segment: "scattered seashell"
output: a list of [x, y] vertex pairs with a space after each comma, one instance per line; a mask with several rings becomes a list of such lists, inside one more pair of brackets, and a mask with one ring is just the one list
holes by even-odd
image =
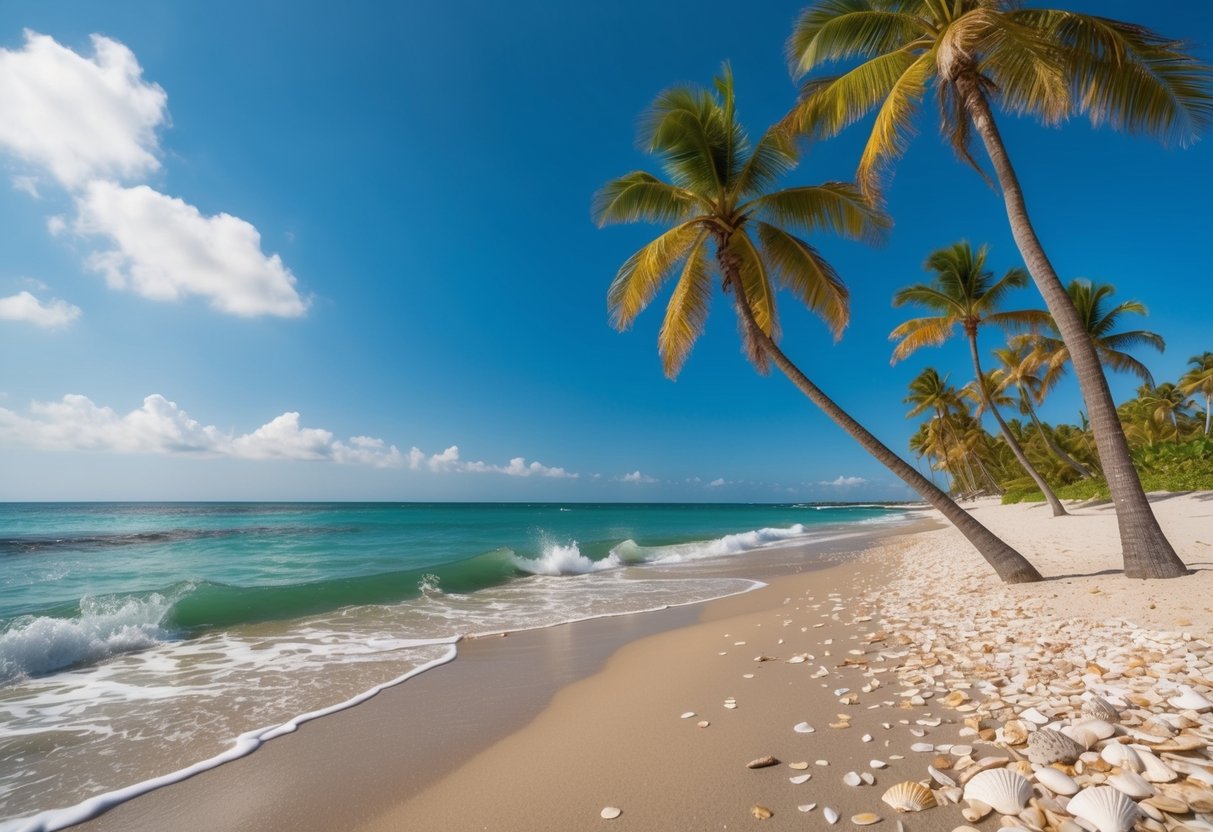
[[1020, 718], [1037, 725], [1044, 725], [1050, 722], [1050, 718], [1046, 716], [1033, 707], [1026, 710], [1020, 714]]
[[991, 807], [1003, 815], [1016, 815], [1023, 809], [1032, 793], [1031, 785], [1028, 780], [1018, 773], [1005, 769], [990, 769], [979, 773], [970, 779], [964, 789], [964, 797], [971, 801], [978, 801]]
[[1178, 776], [1177, 772], [1156, 756], [1148, 751], [1138, 750], [1137, 754], [1143, 765], [1141, 772], [1144, 779], [1152, 783], [1166, 783], [1175, 780]]
[[1029, 734], [1028, 723], [1022, 720], [1009, 720], [1002, 728], [1003, 741], [1011, 745], [1021, 745], [1027, 742]]
[[693, 711], [688, 711], [681, 714], [680, 719], [689, 719], [695, 717], [697, 714]]
[[772, 810], [764, 806], [757, 804], [751, 807], [751, 813], [756, 819], [763, 820], [771, 818], [773, 814]]
[[839, 820], [839, 813], [834, 809], [828, 806], [823, 808], [823, 815], [827, 823], [833, 825]]
[[864, 826], [876, 824], [881, 821], [881, 817], [873, 813], [862, 813], [854, 815], [851, 818], [852, 823], [858, 826]]
[[1029, 735], [1027, 744], [1028, 752], [1028, 759], [1033, 763], [1039, 765], [1049, 765], [1056, 762], [1072, 763], [1084, 752], [1084, 747], [1070, 737], [1051, 729], [1043, 728]]
[[1128, 832], [1137, 821], [1140, 811], [1132, 800], [1118, 790], [1109, 786], [1096, 786], [1086, 788], [1071, 799], [1067, 807], [1068, 812], [1080, 820], [1084, 820], [1092, 824], [1101, 832]]
[[961, 811], [962, 816], [967, 820], [971, 822], [977, 822], [989, 815], [993, 808], [979, 801], [969, 801], [969, 805]]
[[615, 819], [621, 816], [622, 810], [616, 807], [608, 806], [602, 809], [599, 816], [603, 819], [610, 820]]
[[868, 743], [873, 741], [873, 738], [871, 734], [864, 734], [861, 738], [861, 742]]
[[882, 801], [897, 811], [902, 812], [916, 812], [931, 808], [937, 805], [936, 797], [931, 790], [922, 784], [912, 781], [906, 781], [893, 786], [882, 795]]
[[935, 749], [934, 745], [930, 743], [915, 743], [911, 745], [911, 751], [922, 753], [932, 753]]
[[1082, 712], [1091, 717], [1111, 723], [1115, 723], [1120, 722], [1121, 718], [1119, 712], [1111, 703], [1099, 696], [1093, 695], [1082, 707]]
[[1067, 796], [1075, 795], [1080, 788], [1077, 782], [1063, 772], [1056, 768], [1045, 766], [1034, 773], [1038, 782], [1056, 794]]
[[861, 772], [859, 775], [863, 783], [867, 785], [875, 785], [875, 779], [873, 775], [869, 772]]
[[790, 782], [796, 785], [802, 784], [808, 781], [812, 777], [811, 773], [807, 773], [800, 775], [794, 776], [789, 778]]
[[815, 730], [808, 722], [800, 722], [793, 726], [793, 730], [798, 733], [813, 733]]
[[802, 761], [798, 762], [789, 763], [788, 767], [794, 770], [802, 771], [807, 769], [809, 765], [807, 761]]
[[753, 760], [746, 764], [746, 767], [750, 769], [758, 769], [778, 765], [780, 761], [776, 758], [772, 756], [765, 756]]
[[874, 759], [869, 762], [869, 766], [874, 769], [883, 769], [887, 767], [887, 763], [881, 760]]
[[1183, 693], [1179, 696], [1168, 699], [1169, 704], [1178, 709], [1195, 711], [1198, 713], [1213, 710], [1213, 703], [1190, 686], [1182, 686]]
[[706, 720], [701, 720], [696, 723], [698, 728], [704, 728], [709, 727], [711, 723]]
[[820, 767], [825, 767], [829, 765], [829, 761], [822, 759], [817, 759], [814, 764]]
[[927, 770], [932, 779], [939, 784], [948, 787], [955, 787], [956, 783], [952, 778], [942, 772], [934, 766], [928, 765]]
[[1124, 769], [1118, 773], [1110, 776], [1106, 783], [1115, 788], [1134, 800], [1140, 800], [1152, 796], [1155, 792], [1154, 787], [1136, 772], [1129, 769]]
[[1134, 750], [1128, 746], [1118, 743], [1112, 743], [1105, 746], [1099, 754], [1102, 759], [1113, 766], [1130, 769], [1136, 772], [1144, 768], [1144, 764]]
[[856, 787], [860, 786], [862, 782], [860, 775], [853, 771], [848, 773], [842, 778], [844, 783], [849, 786]]
[[1189, 811], [1187, 803], [1173, 796], [1162, 794], [1157, 794], [1141, 802], [1145, 805], [1149, 805], [1159, 810], [1173, 814], [1183, 814]]
[[817, 805], [816, 803], [811, 803], [807, 804], [798, 805], [797, 810], [803, 813], [807, 813], [812, 811]]

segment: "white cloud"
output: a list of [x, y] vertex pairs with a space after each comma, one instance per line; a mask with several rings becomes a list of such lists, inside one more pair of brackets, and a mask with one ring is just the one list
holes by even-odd
[[60, 299], [53, 299], [44, 304], [28, 291], [22, 291], [14, 295], [0, 299], [0, 320], [21, 321], [27, 322], [43, 328], [59, 328], [69, 326], [81, 316], [81, 308]]
[[461, 459], [459, 448], [454, 444], [441, 452], [428, 456], [416, 447], [411, 448], [408, 457], [408, 466], [416, 471], [424, 467], [433, 472], [494, 473], [523, 477], [578, 478], [580, 474], [569, 472], [565, 468], [545, 466], [537, 461], [528, 463], [523, 457], [512, 458], [506, 466], [494, 465], [480, 461], [469, 461]]
[[638, 469], [635, 471], [624, 475], [619, 479], [623, 482], [642, 484], [646, 484], [657, 483], [657, 479], [641, 473]]
[[378, 467], [404, 467], [408, 461], [395, 447], [369, 437], [354, 437], [342, 442], [327, 430], [301, 427], [299, 413], [287, 412], [248, 434], [235, 436], [195, 420], [176, 404], [155, 393], [145, 398], [141, 407], [122, 416], [111, 408], [98, 406], [85, 396], [70, 394], [55, 402], [33, 402], [26, 417], [0, 407], [0, 442], [43, 449], [150, 454], [189, 455], [263, 460], [268, 459], [318, 460]]
[[75, 187], [99, 177], [133, 178], [158, 169], [156, 129], [167, 120], [167, 95], [160, 86], [143, 81], [141, 68], [133, 53], [124, 45], [101, 35], [92, 35], [93, 57], [84, 57], [57, 43], [53, 38], [26, 30], [24, 47], [19, 50], [0, 49], [0, 146], [27, 162], [48, 169], [64, 186]]
[[12, 178], [12, 184], [15, 190], [23, 192], [36, 199], [41, 197], [37, 185], [37, 181], [35, 177], [23, 175], [19, 175]]
[[855, 476], [843, 476], [841, 475], [834, 480], [830, 481], [821, 481], [817, 483], [818, 485], [829, 486], [842, 489], [856, 487], [867, 484], [868, 480], [864, 478]]
[[103, 274], [110, 288], [132, 290], [142, 296], [161, 301], [176, 301], [192, 294], [207, 298], [214, 309], [240, 316], [273, 315], [291, 317], [303, 315], [308, 306], [295, 289], [296, 278], [276, 254], [267, 257], [262, 251], [260, 232], [250, 223], [225, 213], [205, 217], [196, 207], [142, 185], [130, 188], [98, 180], [89, 184], [77, 199], [78, 216], [72, 229], [79, 234], [107, 238], [113, 247], [90, 255], [88, 265]]
[[708, 483], [708, 487], [720, 487], [726, 485], [726, 481], [722, 478], [718, 478]]

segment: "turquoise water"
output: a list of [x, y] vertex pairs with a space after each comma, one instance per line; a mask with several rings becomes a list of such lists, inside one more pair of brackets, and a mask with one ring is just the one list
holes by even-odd
[[459, 636], [541, 627], [590, 617], [627, 614], [747, 591], [754, 583], [713, 568], [775, 545], [833, 537], [904, 516], [900, 510], [880, 506], [595, 504], [87, 504], [0, 504], [0, 819], [29, 815], [160, 775], [223, 751], [240, 735], [344, 702], [364, 691], [452, 657]]

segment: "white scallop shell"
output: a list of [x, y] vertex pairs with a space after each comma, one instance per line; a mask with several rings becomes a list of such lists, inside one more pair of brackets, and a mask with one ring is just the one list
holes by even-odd
[[1133, 799], [1140, 800], [1152, 796], [1155, 792], [1154, 787], [1141, 776], [1132, 770], [1125, 769], [1116, 774], [1109, 776], [1107, 783]]
[[1077, 782], [1060, 770], [1050, 767], [1045, 767], [1036, 771], [1035, 775], [1038, 782], [1056, 794], [1067, 796], [1075, 794], [1080, 788]]
[[800, 722], [793, 726], [793, 730], [798, 733], [813, 733], [815, 730], [808, 722]]
[[1023, 809], [1032, 793], [1031, 785], [1028, 780], [1018, 773], [1005, 769], [993, 769], [981, 772], [973, 777], [965, 787], [964, 794], [965, 799], [979, 801], [990, 806], [1003, 815], [1016, 815]]
[[917, 782], [911, 781], [906, 781], [893, 786], [882, 795], [882, 801], [899, 812], [915, 812], [934, 807], [938, 804], [935, 797], [930, 789]]
[[1100, 755], [1103, 760], [1111, 765], [1116, 766], [1138, 772], [1144, 768], [1144, 764], [1136, 752], [1128, 746], [1118, 743], [1113, 743], [1106, 746], [1101, 750]]
[[1191, 710], [1199, 712], [1213, 709], [1213, 701], [1211, 701], [1189, 686], [1183, 686], [1183, 694], [1168, 700], [1172, 706], [1181, 710]]
[[840, 816], [836, 810], [828, 806], [823, 808], [823, 814], [827, 823], [832, 825], [836, 823]]
[[1179, 774], [1151, 752], [1138, 750], [1137, 753], [1143, 765], [1141, 773], [1145, 780], [1152, 783], [1166, 783], [1175, 780]]
[[1128, 832], [1136, 822], [1140, 811], [1135, 803], [1125, 795], [1111, 786], [1097, 786], [1084, 789], [1070, 800], [1067, 809], [1070, 814], [1093, 825], [1101, 832]]

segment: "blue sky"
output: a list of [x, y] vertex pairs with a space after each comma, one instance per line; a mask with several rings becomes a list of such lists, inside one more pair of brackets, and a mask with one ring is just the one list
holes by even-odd
[[[657, 164], [635, 148], [635, 119], [662, 88], [680, 82], [707, 83], [725, 58], [733, 62], [741, 119], [756, 132], [786, 112], [796, 94], [781, 53], [800, 2], [764, 2], [746, 13], [716, 2], [578, 4], [465, 2], [300, 4], [131, 2], [120, 4], [16, 0], [0, 9], [0, 314], [0, 499], [786, 500], [904, 498], [908, 493], [778, 376], [758, 377], [740, 355], [733, 316], [718, 297], [705, 334], [676, 383], [663, 378], [654, 345], [662, 311], [653, 307], [622, 335], [607, 326], [605, 290], [619, 264], [654, 233], [644, 225], [596, 229], [589, 220], [590, 195], [609, 178]], [[1159, 379], [1175, 378], [1191, 354], [1213, 348], [1206, 300], [1213, 157], [1209, 139], [1183, 150], [1074, 122], [1058, 130], [1008, 118], [1002, 124], [1043, 240], [1061, 275], [1115, 282], [1119, 297], [1142, 299], [1169, 345], [1165, 355], [1142, 355]], [[841, 343], [784, 299], [784, 347], [821, 386], [895, 449], [903, 450], [913, 429], [901, 401], [907, 381], [929, 363], [966, 382], [967, 354], [958, 342], [890, 367], [888, 333], [906, 314], [888, 303], [896, 288], [922, 279], [928, 251], [963, 238], [990, 244], [994, 270], [1019, 265], [998, 196], [941, 144], [930, 105], [887, 193], [896, 228], [881, 248], [822, 238], [813, 240], [853, 288], [852, 323]], [[1213, 10], [1205, 3], [1072, 2], [1067, 6], [1130, 19], [1189, 40], [1209, 60]], [[790, 183], [850, 178], [864, 137], [861, 126], [810, 149]], [[1075, 421], [1081, 402], [1071, 379], [1045, 405], [1046, 419]], [[1117, 398], [1131, 394], [1134, 381], [1116, 379]], [[1018, 303], [1041, 305], [1029, 290]]]

